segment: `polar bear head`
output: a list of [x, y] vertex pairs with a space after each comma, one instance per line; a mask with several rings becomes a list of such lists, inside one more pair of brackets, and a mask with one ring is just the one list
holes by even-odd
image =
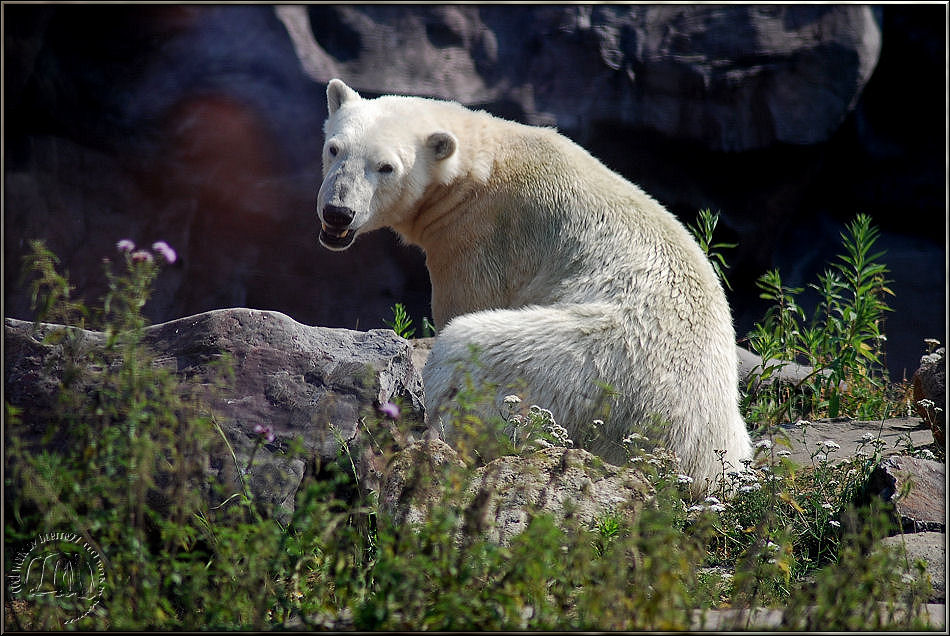
[[346, 250], [359, 234], [383, 227], [397, 227], [408, 221], [415, 212], [421, 199], [433, 184], [448, 184], [456, 177], [458, 164], [458, 139], [441, 124], [452, 119], [452, 112], [467, 112], [460, 105], [422, 98], [393, 96], [365, 99], [337, 78], [328, 83], [327, 94], [329, 115], [324, 125], [323, 178], [316, 204], [321, 227], [319, 238], [321, 244], [331, 250]]

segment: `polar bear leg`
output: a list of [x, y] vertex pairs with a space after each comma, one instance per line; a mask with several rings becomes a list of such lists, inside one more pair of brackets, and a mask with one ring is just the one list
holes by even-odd
[[[468, 385], [474, 388], [477, 399], [473, 409], [481, 418], [506, 414], [502, 398], [509, 394], [519, 394], [527, 405], [536, 404], [552, 411], [556, 419], [574, 436], [585, 436], [593, 420], [605, 418], [610, 399], [606, 386], [617, 372], [610, 367], [617, 364], [617, 351], [625, 349], [618, 310], [610, 304], [591, 303], [481, 311], [456, 317], [445, 326], [439, 335], [423, 371], [429, 431], [452, 441], [454, 434], [448, 414], [462, 387]], [[617, 436], [600, 431], [604, 436], [615, 437], [619, 460], [621, 434]]]
[[[617, 465], [628, 459], [621, 440], [632, 431], [644, 432], [653, 442], [666, 444], [681, 458], [684, 470], [693, 477], [698, 491], [722, 470], [714, 449], [726, 450], [731, 464], [738, 467], [738, 460], [751, 455], [749, 437], [737, 407], [737, 384], [733, 374], [728, 386], [707, 383], [725, 374], [715, 373], [715, 364], [736, 364], [726, 355], [720, 362], [703, 359], [677, 368], [678, 376], [662, 366], [679, 357], [666, 352], [652, 356], [647, 335], [613, 304], [589, 303], [483, 311], [462, 315], [449, 322], [439, 335], [423, 371], [429, 432], [454, 443], [458, 431], [452, 430], [452, 408], [464, 386], [474, 387], [476, 399], [470, 406], [480, 419], [507, 414], [502, 398], [508, 394], [520, 394], [526, 406], [533, 404], [549, 409], [577, 444]], [[597, 419], [606, 421], [595, 430], [592, 425]]]

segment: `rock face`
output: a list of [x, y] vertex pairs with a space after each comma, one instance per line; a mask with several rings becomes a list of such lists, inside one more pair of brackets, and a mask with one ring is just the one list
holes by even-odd
[[441, 441], [418, 442], [394, 456], [380, 490], [380, 506], [396, 524], [417, 523], [429, 518], [435, 506], [458, 506], [464, 526], [459, 529], [467, 535], [482, 537], [504, 544], [526, 529], [533, 514], [548, 513], [561, 523], [569, 520], [590, 528], [606, 513], [633, 515], [650, 497], [650, 487], [644, 477], [632, 469], [613, 466], [582, 450], [557, 447], [541, 450], [527, 456], [503, 456], [477, 469], [459, 489], [459, 501], [445, 502], [437, 493], [446, 479], [466, 475], [465, 471], [450, 472], [447, 468], [463, 466], [454, 450]]
[[881, 541], [881, 545], [894, 548], [906, 555], [911, 562], [920, 559], [928, 564], [927, 572], [930, 576], [932, 588], [931, 603], [945, 603], [946, 599], [946, 533], [930, 531], [888, 537]]
[[946, 529], [945, 501], [946, 493], [946, 473], [945, 464], [934, 461], [907, 456], [892, 456], [884, 459], [872, 475], [869, 485], [869, 490], [880, 495], [883, 499], [892, 503], [905, 532], [939, 531], [944, 533]]
[[345, 77], [353, 87], [386, 92], [448, 96], [468, 104], [505, 102], [517, 107], [524, 121], [581, 130], [594, 120], [611, 120], [702, 143], [712, 149], [733, 151], [764, 147], [774, 142], [808, 144], [826, 140], [854, 105], [877, 62], [881, 47], [881, 31], [870, 7], [816, 7], [604, 6], [554, 7], [428, 7], [360, 6], [278, 7], [277, 14], [287, 27], [307, 74], [322, 84], [334, 77]]
[[[191, 384], [207, 389], [204, 394], [236, 455], [238, 466], [246, 466], [259, 437], [255, 426], [268, 425], [277, 437], [256, 454], [250, 475], [250, 488], [259, 501], [277, 506], [281, 517], [293, 511], [295, 493], [305, 472], [318, 463], [335, 461], [345, 441], [364, 479], [375, 480], [374, 463], [363, 453], [368, 449], [361, 427], [382, 421], [375, 408], [386, 401], [402, 404], [402, 424], [408, 429], [423, 427], [422, 379], [411, 362], [409, 344], [387, 329], [363, 332], [302, 326], [283, 314], [246, 309], [216, 310], [147, 328], [145, 342], [156, 355], [155, 364], [166, 365]], [[45, 324], [34, 334], [33, 324], [7, 318], [5, 322], [5, 388], [8, 402], [23, 409], [22, 420], [27, 424], [44, 421], [55, 401], [63, 368], [54, 365], [62, 345], [43, 345], [43, 336], [57, 327]], [[212, 480], [234, 489], [240, 482], [234, 463], [223, 449], [220, 455], [207, 458]], [[213, 365], [227, 356], [233, 367], [233, 380], [218, 389]], [[96, 349], [105, 345], [102, 332], [81, 332], [81, 348]], [[301, 439], [310, 468], [299, 458], [290, 458], [284, 453], [294, 438]], [[30, 428], [36, 436], [47, 432]], [[83, 375], [96, 376], [90, 369]]]

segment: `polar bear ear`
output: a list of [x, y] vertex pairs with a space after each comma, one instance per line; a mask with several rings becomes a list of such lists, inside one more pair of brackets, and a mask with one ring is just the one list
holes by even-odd
[[349, 87], [342, 81], [338, 79], [331, 79], [327, 87], [327, 96], [328, 110], [331, 115], [341, 106], [348, 101], [353, 101], [361, 99], [360, 95], [355, 91]]
[[438, 162], [451, 156], [455, 151], [457, 147], [457, 140], [451, 133], [441, 131], [430, 134], [425, 145], [433, 151], [434, 157]]

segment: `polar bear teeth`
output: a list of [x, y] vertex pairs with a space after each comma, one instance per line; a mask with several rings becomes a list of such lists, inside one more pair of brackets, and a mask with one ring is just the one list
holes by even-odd
[[343, 229], [341, 233], [331, 228], [324, 222], [321, 223], [323, 231], [328, 233], [332, 235], [337, 238], [346, 238], [350, 231], [350, 229], [348, 228]]

